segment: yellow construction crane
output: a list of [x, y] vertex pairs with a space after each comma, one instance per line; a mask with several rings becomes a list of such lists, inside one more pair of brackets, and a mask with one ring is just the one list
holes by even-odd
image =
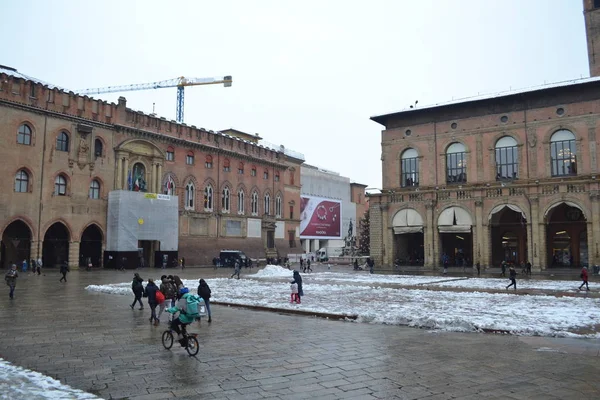
[[161, 81], [149, 83], [124, 85], [118, 86], [112, 86], [101, 88], [82, 89], [75, 92], [86, 96], [87, 95], [107, 93], [144, 90], [177, 87], [177, 94], [176, 117], [177, 122], [183, 123], [184, 113], [184, 87], [189, 86], [219, 84], [223, 83], [226, 88], [232, 86], [232, 76], [226, 76], [218, 78], [187, 78], [182, 76], [177, 78]]

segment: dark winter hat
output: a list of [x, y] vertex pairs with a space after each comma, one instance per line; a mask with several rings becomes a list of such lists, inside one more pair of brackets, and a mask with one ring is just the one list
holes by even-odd
[[167, 276], [166, 275], [162, 275], [161, 278], [161, 280], [163, 280], [167, 278]]

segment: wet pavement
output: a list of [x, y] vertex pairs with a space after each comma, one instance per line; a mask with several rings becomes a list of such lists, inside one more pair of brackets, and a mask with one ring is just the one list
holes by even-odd
[[[128, 308], [133, 298], [85, 291], [84, 286], [129, 281], [134, 271], [72, 271], [65, 285], [58, 282], [60, 275], [55, 271], [46, 271], [46, 276], [20, 276], [14, 301], [9, 301], [6, 285], [0, 301], [0, 357], [15, 364], [49, 375], [64, 383], [108, 399], [154, 399], [177, 398], [200, 399], [373, 399], [479, 399], [483, 398], [514, 399], [595, 399], [600, 397], [600, 344], [598, 340], [562, 339], [485, 334], [436, 332], [405, 327], [364, 324], [213, 305], [213, 323], [196, 324], [189, 330], [200, 334], [201, 349], [197, 357], [189, 357], [182, 348], [163, 349], [159, 338], [167, 324], [155, 328], [148, 323], [149, 309], [141, 311]], [[177, 274], [187, 279], [229, 276], [231, 270], [189, 268]], [[140, 271], [144, 279], [161, 276], [162, 270]]]

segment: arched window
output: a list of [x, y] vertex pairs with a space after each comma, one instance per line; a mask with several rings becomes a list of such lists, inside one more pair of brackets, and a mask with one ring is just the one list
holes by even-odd
[[270, 196], [267, 192], [264, 197], [264, 213], [267, 215], [271, 215], [270, 210]]
[[69, 150], [69, 137], [67, 133], [63, 131], [58, 135], [56, 143], [56, 149], [57, 151], [61, 151], [68, 152]]
[[244, 174], [244, 163], [242, 162], [240, 162], [238, 166], [238, 174]]
[[509, 136], [504, 136], [497, 141], [495, 146], [496, 168], [496, 180], [509, 180], [518, 179], [518, 154], [517, 143], [515, 139]]
[[208, 155], [207, 154], [205, 161], [205, 167], [208, 169], [212, 169], [213, 167], [213, 160], [212, 156]]
[[221, 210], [226, 213], [230, 212], [230, 192], [229, 188], [225, 187], [222, 191], [222, 199]]
[[90, 184], [89, 191], [89, 198], [92, 199], [99, 199], [100, 197], [100, 184], [98, 180], [94, 179]]
[[61, 174], [62, 175], [58, 175], [55, 179], [55, 184], [54, 195], [56, 195], [65, 196], [67, 191], [67, 182], [65, 177]]
[[94, 142], [94, 152], [95, 158], [102, 157], [103, 155], [103, 143], [101, 139], [97, 138], [96, 138]]
[[238, 202], [237, 204], [238, 214], [243, 215], [245, 212], [244, 202], [245, 198], [244, 192], [243, 190], [239, 190], [238, 195]]
[[226, 172], [230, 172], [230, 163], [229, 159], [225, 159], [223, 162], [223, 171]]
[[419, 171], [418, 154], [415, 149], [409, 148], [402, 153], [401, 160], [401, 186], [406, 187], [419, 186]]
[[577, 155], [575, 135], [571, 132], [567, 130], [559, 130], [553, 134], [550, 141], [551, 151], [551, 166], [552, 176], [558, 176], [577, 175]]
[[166, 180], [164, 185], [163, 192], [164, 194], [169, 195], [174, 195], [175, 191], [175, 183], [171, 175], [169, 175]]
[[279, 182], [280, 180], [280, 176], [279, 172], [275, 172], [274, 179], [275, 182]]
[[167, 149], [166, 154], [166, 161], [174, 161], [174, 148], [171, 146], [170, 145]]
[[447, 148], [446, 155], [446, 167], [447, 183], [467, 183], [466, 162], [466, 153], [465, 146], [461, 143], [456, 142], [452, 144]]
[[187, 155], [186, 156], [186, 164], [189, 165], [194, 165], [194, 155], [193, 151], [188, 151]]
[[16, 173], [15, 178], [15, 184], [14, 188], [15, 192], [17, 192], [24, 193], [29, 192], [29, 176], [28, 174], [25, 170], [21, 169]]
[[18, 135], [17, 140], [18, 144], [29, 145], [31, 144], [31, 141], [32, 131], [28, 124], [21, 124], [18, 130]]
[[277, 195], [275, 201], [275, 216], [279, 218], [283, 217], [282, 216], [282, 200], [280, 195]]
[[204, 210], [207, 211], [212, 211], [213, 209], [213, 190], [212, 186], [209, 185], [205, 187], [204, 196]]
[[255, 216], [258, 215], [258, 194], [257, 192], [253, 192], [252, 194], [251, 201], [251, 214]]
[[185, 201], [184, 208], [187, 210], [194, 210], [195, 188], [194, 183], [190, 182], [186, 185], [185, 194]]
[[268, 170], [265, 170], [263, 174], [263, 179], [267, 180], [269, 178], [269, 174]]
[[257, 171], [256, 166], [252, 166], [251, 171], [251, 176], [255, 177], [257, 175]]

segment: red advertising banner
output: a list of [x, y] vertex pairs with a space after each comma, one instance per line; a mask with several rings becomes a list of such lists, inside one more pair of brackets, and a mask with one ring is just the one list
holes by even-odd
[[341, 200], [335, 200], [309, 196], [301, 196], [300, 214], [301, 218], [300, 227], [300, 239], [341, 239], [342, 221], [342, 217]]

